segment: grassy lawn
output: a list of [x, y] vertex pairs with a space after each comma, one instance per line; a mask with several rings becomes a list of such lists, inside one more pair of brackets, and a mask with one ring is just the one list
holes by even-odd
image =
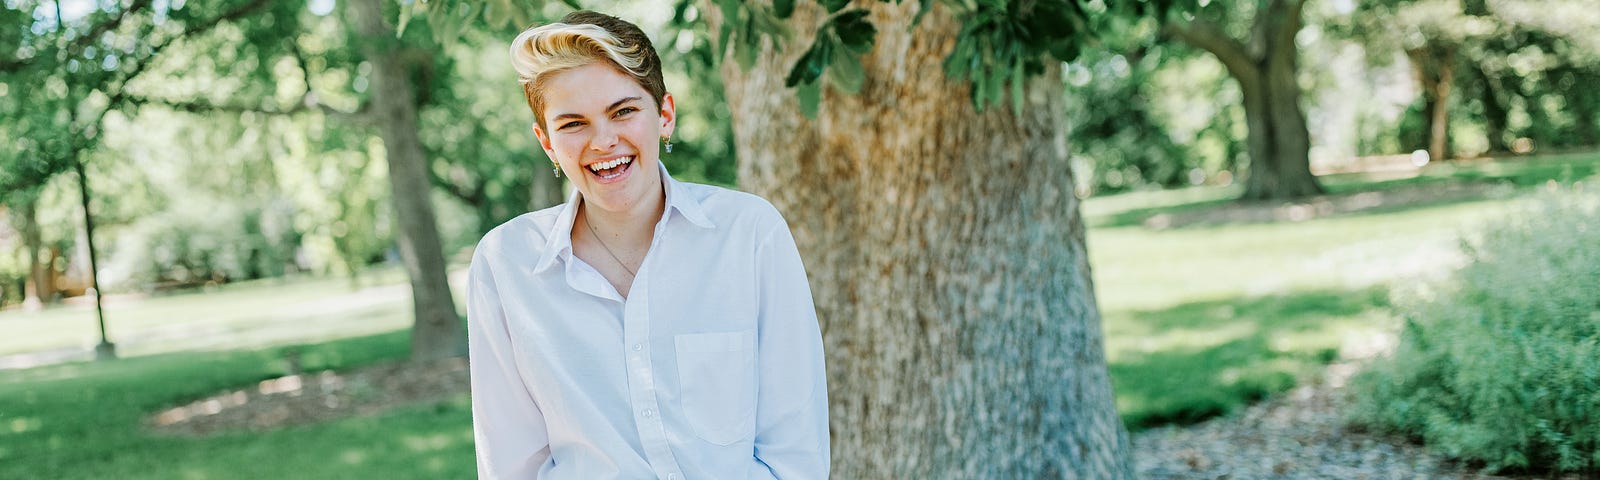
[[[1355, 193], [1457, 182], [1498, 182], [1516, 186], [1485, 197], [1392, 206], [1295, 222], [1201, 225], [1160, 230], [1143, 226], [1144, 217], [1229, 207], [1236, 188], [1210, 187], [1117, 195], [1085, 201], [1091, 259], [1106, 332], [1108, 356], [1122, 414], [1132, 428], [1210, 418], [1290, 387], [1297, 379], [1393, 327], [1387, 292], [1391, 284], [1445, 271], [1458, 260], [1454, 252], [1459, 236], [1515, 206], [1536, 184], [1594, 174], [1600, 155], [1578, 155], [1431, 167], [1411, 179], [1388, 179], [1348, 176], [1324, 179], [1333, 192]], [[149, 412], [284, 374], [282, 344], [309, 343], [301, 357], [305, 369], [346, 368], [405, 356], [407, 347], [405, 302], [384, 296], [383, 288], [404, 288], [398, 272], [387, 272], [365, 290], [353, 291], [344, 280], [273, 282], [228, 287], [219, 292], [153, 298], [113, 305], [112, 335], [129, 358], [109, 363], [75, 363], [0, 372], [0, 478], [102, 479], [319, 478], [471, 478], [474, 471], [469, 407], [464, 393], [448, 402], [330, 423], [262, 432], [242, 432], [200, 439], [151, 433], [140, 424]], [[40, 313], [0, 312], [0, 354], [93, 344], [94, 318], [86, 306], [69, 306]]]
[[1095, 284], [1103, 315], [1109, 361], [1121, 414], [1132, 429], [1172, 422], [1190, 422], [1233, 411], [1253, 400], [1288, 389], [1298, 378], [1339, 357], [1342, 349], [1360, 349], [1397, 325], [1388, 308], [1388, 288], [1426, 275], [1444, 274], [1461, 261], [1456, 251], [1461, 237], [1516, 208], [1536, 186], [1594, 176], [1600, 155], [1591, 154], [1431, 165], [1409, 179], [1379, 179], [1350, 175], [1322, 179], [1331, 191], [1344, 195], [1452, 183], [1488, 183], [1505, 185], [1480, 197], [1388, 206], [1299, 222], [1224, 224], [1165, 229], [1146, 228], [1141, 222], [1152, 215], [1224, 209], [1239, 192], [1236, 187], [1214, 187], [1126, 194], [1087, 200], [1084, 205]]
[[[362, 275], [359, 286], [345, 278], [273, 279], [234, 283], [199, 294], [192, 292], [150, 297], [114, 295], [106, 297], [107, 334], [123, 356], [185, 351], [236, 349], [322, 341], [391, 331], [408, 327], [409, 297], [402, 269], [381, 267]], [[80, 297], [71, 304], [30, 313], [14, 309], [0, 312], [0, 356], [43, 351], [77, 352], [83, 359], [100, 339], [93, 304]]]
[[[198, 399], [220, 390], [283, 375], [286, 369], [278, 349], [163, 354], [128, 358], [113, 363], [81, 363], [0, 372], [0, 478], [33, 479], [221, 479], [246, 478], [342, 479], [359, 478], [414, 479], [471, 478], [474, 474], [469, 405], [465, 394], [439, 405], [421, 406], [376, 416], [265, 432], [242, 432], [200, 439], [154, 434], [140, 426], [146, 413], [174, 404]], [[394, 333], [321, 343], [307, 348], [302, 358], [308, 370], [350, 367], [403, 356], [409, 347], [406, 334]]]

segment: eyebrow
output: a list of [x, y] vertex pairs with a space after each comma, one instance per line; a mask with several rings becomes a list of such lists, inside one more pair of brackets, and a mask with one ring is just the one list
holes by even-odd
[[[634, 96], [619, 99], [604, 110], [607, 111], [611, 111], [626, 103], [640, 100], [642, 97]], [[567, 118], [583, 118], [582, 114], [572, 113], [563, 113], [553, 117], [553, 120], [561, 120]]]

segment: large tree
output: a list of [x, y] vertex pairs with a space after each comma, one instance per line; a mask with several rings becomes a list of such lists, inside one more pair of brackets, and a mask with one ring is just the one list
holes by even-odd
[[[768, 198], [787, 216], [807, 264], [828, 354], [835, 475], [844, 478], [1126, 478], [1131, 476], [1128, 439], [1115, 409], [1076, 197], [1068, 164], [1059, 66], [1049, 63], [1028, 80], [1015, 76], [1013, 101], [981, 110], [972, 102], [974, 83], [946, 75], [945, 64], [957, 48], [983, 48], [961, 40], [963, 28], [986, 16], [1000, 28], [1031, 11], [1024, 5], [998, 5], [1014, 11], [966, 12], [935, 2], [923, 13], [915, 2], [872, 5], [866, 19], [876, 26], [876, 40], [859, 61], [859, 74], [839, 73], [844, 88], [822, 90], [811, 119], [794, 91], [784, 86], [793, 66], [817, 43], [817, 24], [833, 48], [848, 49], [859, 30], [844, 27], [850, 12], [829, 16], [815, 5], [799, 5], [785, 23], [798, 33], [779, 45], [764, 40], [749, 67], [727, 60], [722, 69], [735, 126], [740, 186]], [[758, 7], [736, 20], [714, 10], [710, 23], [714, 33], [731, 21], [753, 22], [762, 12]], [[841, 57], [826, 68], [849, 72], [857, 67]]]
[[[1214, 55], [1238, 83], [1242, 94], [1248, 132], [1247, 144], [1250, 159], [1244, 199], [1285, 199], [1319, 194], [1324, 191], [1310, 171], [1309, 157], [1310, 141], [1297, 75], [1298, 50], [1295, 39], [1303, 24], [1305, 0], [1257, 0], [1253, 2], [1212, 2], [1191, 19], [1173, 19], [1166, 24], [1165, 31], [1175, 38]], [[1248, 27], [1238, 34], [1229, 34], [1228, 17], [1241, 14], [1229, 8], [1241, 9], [1249, 16]]]
[[373, 66], [372, 94], [373, 112], [384, 142], [393, 202], [400, 228], [398, 238], [402, 259], [410, 278], [415, 318], [412, 333], [412, 358], [420, 360], [464, 355], [466, 351], [465, 329], [456, 312], [447, 279], [446, 266], [432, 203], [428, 165], [417, 127], [416, 87], [411, 78], [415, 66], [429, 59], [431, 52], [418, 49], [404, 49], [396, 39], [396, 30], [387, 23], [383, 10], [384, 0], [355, 0], [351, 3], [352, 23], [364, 38], [364, 55]]

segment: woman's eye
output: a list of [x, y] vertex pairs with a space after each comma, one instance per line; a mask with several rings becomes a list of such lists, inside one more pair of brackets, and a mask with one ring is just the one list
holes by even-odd
[[581, 126], [583, 122], [569, 122], [559, 126], [557, 130], [569, 130]]
[[633, 107], [625, 107], [620, 109], [614, 113], [614, 117], [621, 117], [638, 111], [638, 109]]

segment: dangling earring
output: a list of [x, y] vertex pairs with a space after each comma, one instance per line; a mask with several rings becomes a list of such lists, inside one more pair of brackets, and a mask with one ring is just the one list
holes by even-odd
[[558, 162], [552, 160], [553, 173], [556, 178], [561, 178], [561, 171]]
[[670, 140], [670, 136], [663, 136], [662, 138], [665, 145], [665, 149], [667, 153], [671, 153], [673, 149], [673, 146]]

